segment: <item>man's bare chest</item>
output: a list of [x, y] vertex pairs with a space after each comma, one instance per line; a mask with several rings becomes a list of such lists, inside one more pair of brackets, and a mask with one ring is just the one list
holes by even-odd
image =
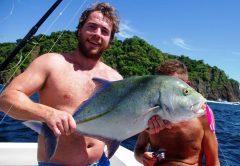
[[47, 79], [46, 83], [42, 89], [41, 92], [41, 97], [46, 103], [46, 99], [48, 103], [49, 101], [48, 105], [59, 106], [65, 106], [74, 108], [77, 107], [83, 102], [89, 99], [97, 89], [96, 88], [96, 83], [91, 79], [96, 76], [93, 74], [91, 75], [79, 73], [70, 73], [72, 74], [66, 73], [61, 73], [63, 74], [56, 75], [52, 75]]
[[198, 120], [194, 120], [192, 121], [186, 122], [178, 124], [174, 124], [172, 128], [173, 129], [165, 129], [161, 131], [157, 134], [151, 137], [150, 136], [150, 141], [153, 145], [166, 146], [171, 146], [174, 148], [181, 146], [185, 147], [189, 146], [187, 147], [195, 146], [200, 143], [203, 137], [204, 132], [203, 128], [201, 124]]

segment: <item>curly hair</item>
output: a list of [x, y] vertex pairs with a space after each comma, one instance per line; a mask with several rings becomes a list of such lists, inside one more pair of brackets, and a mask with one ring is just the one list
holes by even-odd
[[186, 74], [188, 73], [186, 65], [180, 61], [175, 59], [171, 59], [166, 61], [158, 67], [157, 66], [156, 73], [156, 74], [163, 75], [171, 75], [176, 72], [179, 74]]
[[78, 28], [79, 29], [84, 25], [90, 14], [96, 11], [100, 11], [103, 15], [112, 21], [113, 27], [111, 33], [111, 41], [114, 37], [115, 33], [119, 32], [119, 23], [120, 21], [117, 10], [109, 4], [108, 3], [100, 2], [102, 3], [97, 3], [92, 7], [86, 9], [82, 14], [79, 20], [78, 26], [77, 27], [77, 31], [74, 33], [77, 35]]

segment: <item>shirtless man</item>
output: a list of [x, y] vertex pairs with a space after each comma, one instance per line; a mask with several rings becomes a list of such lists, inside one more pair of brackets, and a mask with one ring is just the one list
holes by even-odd
[[[202, 166], [202, 156], [205, 155], [206, 162], [206, 166], [218, 166], [220, 165], [218, 157], [218, 146], [215, 134], [211, 129], [208, 120], [207, 116], [204, 116], [187, 121], [169, 125], [170, 127], [167, 128], [158, 123], [158, 120], [151, 118], [152, 122], [151, 125], [155, 126], [156, 131], [154, 133], [154, 126], [151, 131], [146, 130], [139, 135], [138, 138], [135, 149], [135, 158], [146, 166]], [[157, 74], [164, 75], [168, 75], [179, 78], [188, 83], [188, 75], [186, 66], [178, 60], [170, 60], [167, 61], [157, 69]], [[165, 149], [165, 159], [160, 161], [154, 157], [153, 158], [152, 152], [148, 152], [149, 145], [152, 151], [157, 151], [160, 149]], [[212, 111], [210, 112], [210, 113], [214, 122]]]
[[[100, 61], [101, 54], [108, 48], [111, 41], [119, 28], [119, 20], [117, 15], [115, 9], [108, 4], [104, 3], [99, 3], [94, 6], [86, 10], [82, 15], [79, 22], [76, 33], [79, 43], [78, 47], [73, 53], [47, 53], [35, 59], [25, 71], [13, 80], [1, 95], [0, 102], [0, 108], [11, 117], [22, 120], [36, 120], [46, 123], [59, 139], [58, 145], [54, 155], [48, 162], [46, 158], [44, 143], [45, 139], [42, 135], [38, 137], [38, 157], [39, 165], [53, 165], [84, 166], [89, 165], [99, 161], [99, 165], [104, 166], [109, 165], [109, 162], [104, 155], [103, 151], [104, 147], [104, 143], [98, 140], [88, 137], [78, 135], [74, 132], [76, 128], [76, 124], [72, 116], [77, 107], [83, 102], [88, 99], [95, 89], [96, 85], [92, 80], [93, 76], [111, 81], [123, 79], [119, 73]], [[40, 93], [40, 103], [35, 103], [30, 100], [28, 96], [32, 95], [35, 91]]]

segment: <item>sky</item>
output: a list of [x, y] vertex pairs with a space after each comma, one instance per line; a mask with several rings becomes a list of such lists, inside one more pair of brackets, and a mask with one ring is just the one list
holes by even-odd
[[[138, 36], [163, 52], [175, 55], [184, 55], [196, 60], [202, 60], [211, 66], [216, 66], [227, 74], [227, 76], [240, 82], [240, 67], [239, 63], [240, 51], [240, 12], [239, 8], [240, 4], [240, 0], [203, 0], [199, 1], [187, 0], [105, 0], [117, 9], [121, 20], [120, 31], [117, 37], [122, 40], [134, 36]], [[13, 42], [24, 37], [28, 32], [32, 28], [51, 6], [56, 0], [0, 0], [0, 43], [5, 42]], [[59, 6], [43, 24], [36, 34], [44, 34], [48, 35], [52, 32], [64, 30], [76, 30], [79, 17], [84, 9], [99, 1], [95, 0], [63, 0]]]

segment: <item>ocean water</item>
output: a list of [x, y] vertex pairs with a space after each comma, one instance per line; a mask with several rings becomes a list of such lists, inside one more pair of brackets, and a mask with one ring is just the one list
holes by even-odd
[[[216, 134], [218, 139], [219, 145], [219, 155], [221, 166], [235, 166], [240, 165], [240, 108], [240, 104], [211, 102], [208, 102], [208, 104], [213, 110], [215, 115], [216, 125]], [[21, 124], [23, 121], [15, 120], [3, 114], [5, 113], [0, 112], [0, 142], [36, 142], [37, 138], [37, 134], [35, 132]], [[122, 145], [128, 149], [133, 150], [137, 138], [136, 136], [122, 142]], [[37, 103], [38, 97], [35, 93], [31, 98]]]

